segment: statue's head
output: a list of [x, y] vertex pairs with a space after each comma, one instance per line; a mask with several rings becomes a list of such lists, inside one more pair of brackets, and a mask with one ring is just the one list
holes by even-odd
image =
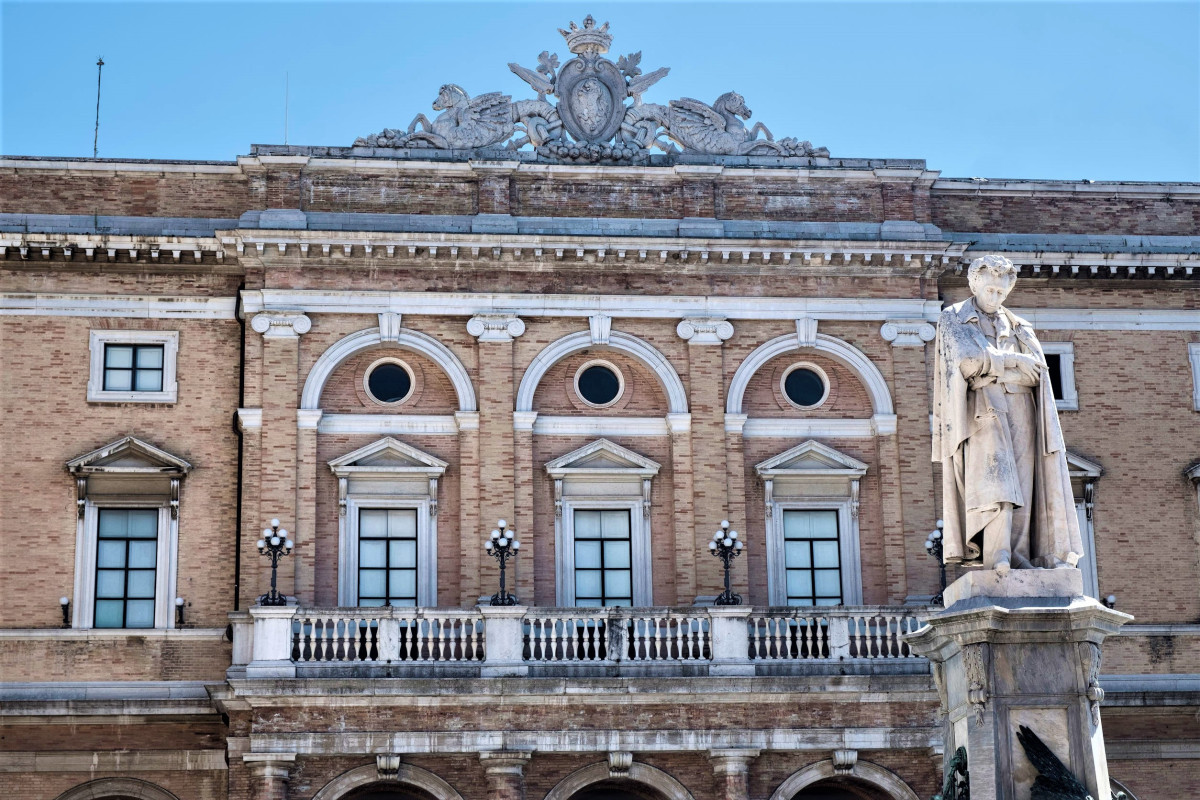
[[752, 114], [751, 110], [746, 107], [744, 97], [738, 93], [731, 91], [720, 96], [714, 104], [714, 108], [726, 111], [744, 119], [748, 119]]
[[980, 309], [989, 314], [994, 314], [1001, 306], [1012, 290], [1016, 283], [1018, 271], [1012, 261], [1002, 255], [990, 254], [973, 260], [968, 270], [968, 283], [977, 305]]
[[441, 87], [437, 98], [432, 106], [434, 110], [445, 110], [455, 107], [459, 102], [469, 100], [469, 96], [462, 87], [454, 84], [446, 84]]

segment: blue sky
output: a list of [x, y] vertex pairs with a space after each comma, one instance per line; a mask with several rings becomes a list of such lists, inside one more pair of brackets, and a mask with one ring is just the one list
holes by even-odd
[[557, 29], [590, 13], [613, 26], [612, 56], [642, 50], [644, 71], [668, 65], [672, 72], [647, 93], [645, 101], [663, 103], [683, 95], [709, 101], [734, 88], [777, 137], [794, 136], [828, 147], [834, 156], [920, 158], [947, 176], [1200, 181], [1200, 2], [961, 2], [718, 3], [576, 2], [509, 3], [149, 2], [0, 2], [0, 153], [86, 157], [92, 155], [97, 55], [105, 57], [99, 156], [231, 160], [255, 143], [282, 143], [287, 75], [289, 143], [340, 146], [386, 127], [406, 127], [418, 111], [432, 116], [430, 105], [443, 82], [461, 83], [471, 94], [500, 90], [522, 99], [533, 94], [505, 65], [513, 60], [532, 68], [543, 48], [569, 56]]

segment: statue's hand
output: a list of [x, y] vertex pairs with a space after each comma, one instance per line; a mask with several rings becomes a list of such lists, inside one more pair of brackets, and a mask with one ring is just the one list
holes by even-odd
[[1005, 353], [1004, 364], [1006, 369], [1016, 371], [1033, 385], [1039, 381], [1042, 364], [1036, 357], [1023, 353], [1010, 353]]

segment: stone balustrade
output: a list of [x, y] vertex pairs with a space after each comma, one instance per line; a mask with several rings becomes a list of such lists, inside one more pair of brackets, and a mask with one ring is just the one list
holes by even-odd
[[925, 672], [928, 664], [909, 650], [902, 637], [922, 626], [926, 610], [912, 607], [822, 607], [544, 608], [480, 606], [468, 609], [414, 608], [311, 608], [258, 606], [233, 616], [234, 661], [230, 677], [265, 678], [308, 677], [470, 677], [479, 676], [754, 675], [899, 672]]

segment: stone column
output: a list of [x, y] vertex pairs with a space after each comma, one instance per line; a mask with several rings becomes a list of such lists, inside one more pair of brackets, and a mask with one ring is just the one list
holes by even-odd
[[739, 749], [710, 750], [709, 757], [717, 783], [717, 796], [723, 800], [749, 800], [749, 783], [748, 779], [749, 763], [759, 755], [759, 750]]
[[[729, 519], [735, 529], [744, 529], [744, 514], [734, 514], [729, 504], [724, 427], [724, 399], [723, 342], [733, 335], [733, 325], [722, 317], [689, 317], [677, 324], [677, 334], [688, 341], [688, 397], [691, 424], [694, 506], [692, 550], [704, 551], [707, 540], [723, 520]], [[748, 577], [744, 558], [733, 563], [732, 584], [745, 590]], [[685, 602], [694, 598], [680, 596], [679, 601]]]
[[279, 591], [290, 596], [295, 595], [302, 562], [312, 563], [314, 532], [297, 528], [297, 483], [298, 445], [297, 412], [299, 403], [298, 364], [299, 337], [311, 329], [311, 321], [304, 313], [297, 311], [265, 311], [256, 315], [251, 322], [252, 329], [263, 335], [261, 468], [260, 473], [260, 507], [256, 519], [250, 521], [261, 530], [273, 518], [278, 518], [282, 526], [293, 532], [293, 540], [297, 543], [290, 570], [282, 563], [279, 578]]
[[1099, 685], [1101, 642], [1133, 617], [1108, 609], [1082, 594], [1082, 574], [1076, 569], [1035, 570], [1014, 570], [1002, 579], [993, 571], [973, 570], [949, 586], [945, 593], [946, 610], [931, 616], [927, 626], [906, 637], [914, 651], [931, 659], [945, 717], [945, 762], [947, 767], [959, 747], [965, 748], [972, 800], [1028, 800], [1036, 773], [1017, 737], [1022, 725], [1037, 735], [1097, 800], [1110, 800], [1109, 781], [1099, 706], [1104, 694]]
[[501, 518], [517, 531], [521, 546], [521, 556], [509, 564], [513, 574], [513, 592], [525, 602], [531, 602], [533, 589], [532, 577], [533, 549], [529, 514], [516, 515], [515, 488], [513, 415], [516, 388], [514, 378], [513, 339], [524, 332], [525, 324], [512, 314], [485, 314], [469, 318], [467, 332], [478, 339], [479, 411], [480, 531], [476, 532], [477, 537], [492, 529]]
[[288, 790], [290, 765], [295, 763], [296, 753], [245, 753], [242, 760], [250, 770], [253, 777], [252, 790], [254, 800], [287, 800], [289, 796]]
[[524, 773], [525, 765], [531, 760], [531, 752], [493, 751], [480, 753], [480, 758], [485, 770], [488, 784], [487, 800], [525, 800], [525, 786]]

